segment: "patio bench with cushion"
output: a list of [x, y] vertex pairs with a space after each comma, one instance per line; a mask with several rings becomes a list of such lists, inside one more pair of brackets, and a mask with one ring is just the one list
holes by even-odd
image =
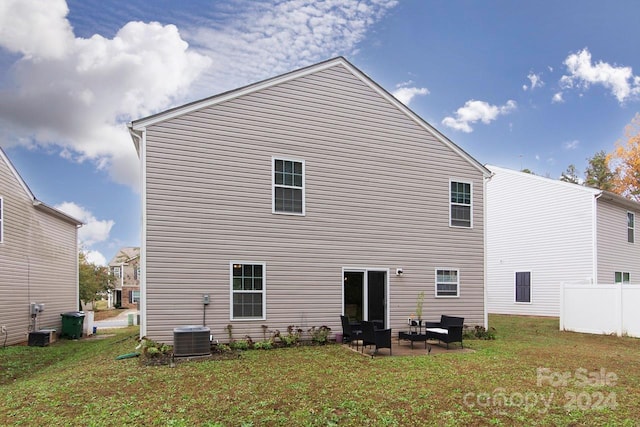
[[442, 315], [440, 321], [441, 322], [426, 322], [426, 331], [427, 339], [436, 339], [447, 344], [447, 350], [449, 347], [449, 343], [456, 342], [460, 342], [462, 348], [463, 347], [462, 340], [462, 334], [464, 322], [464, 318], [444, 315]]

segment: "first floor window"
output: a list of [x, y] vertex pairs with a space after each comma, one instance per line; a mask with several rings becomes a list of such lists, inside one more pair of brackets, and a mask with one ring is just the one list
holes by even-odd
[[531, 272], [515, 272], [515, 302], [524, 302], [531, 303]]
[[232, 308], [231, 319], [263, 319], [265, 311], [265, 263], [232, 263], [231, 274], [231, 290]]
[[452, 269], [436, 269], [436, 297], [459, 297], [459, 271]]
[[626, 283], [626, 284], [630, 283], [630, 273], [628, 272], [615, 272], [614, 277], [616, 285], [618, 283]]
[[472, 224], [472, 202], [471, 183], [451, 181], [450, 184], [450, 226], [471, 228]]

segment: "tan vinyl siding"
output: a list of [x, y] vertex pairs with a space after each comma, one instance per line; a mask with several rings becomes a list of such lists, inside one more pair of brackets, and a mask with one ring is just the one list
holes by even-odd
[[[150, 126], [146, 136], [147, 236], [146, 247], [147, 313], [148, 337], [170, 343], [174, 327], [203, 322], [202, 294], [209, 294], [212, 302], [206, 309], [206, 319], [216, 338], [226, 339], [225, 325], [232, 323], [235, 339], [250, 334], [254, 339], [262, 337], [261, 324], [273, 329], [296, 325], [304, 329], [325, 324], [339, 332], [339, 316], [342, 312], [342, 267], [388, 268], [390, 326], [396, 331], [402, 329], [408, 315], [415, 311], [417, 293], [426, 291], [424, 317], [433, 321], [442, 314], [465, 316], [467, 323], [483, 324], [483, 260], [483, 175], [480, 171], [341, 66], [337, 66]], [[266, 262], [267, 320], [230, 322], [229, 261]], [[305, 160], [306, 216], [272, 214], [272, 157]], [[449, 178], [473, 182], [473, 229], [461, 229], [449, 227]], [[435, 271], [438, 267], [460, 269], [460, 298], [434, 298]], [[394, 276], [396, 267], [404, 267], [404, 277]]]
[[597, 210], [598, 214], [598, 283], [607, 284], [614, 283], [614, 272], [630, 272], [630, 283], [640, 284], [640, 234], [636, 229], [636, 236], [635, 243], [629, 243], [627, 236], [627, 212], [635, 212], [636, 224], [637, 229], [640, 216], [640, 211], [633, 211], [608, 201], [598, 200]]
[[[38, 316], [37, 326], [39, 329], [56, 328], [59, 334], [61, 326], [61, 313], [78, 309], [77, 278], [77, 233], [75, 225], [68, 223], [36, 209], [32, 201], [4, 161], [0, 160], [0, 194], [4, 202], [4, 240], [0, 247], [0, 325], [7, 325], [8, 334], [7, 345], [27, 341], [30, 323], [30, 302], [45, 303], [45, 311]], [[4, 341], [4, 336], [0, 336], [0, 340]]]

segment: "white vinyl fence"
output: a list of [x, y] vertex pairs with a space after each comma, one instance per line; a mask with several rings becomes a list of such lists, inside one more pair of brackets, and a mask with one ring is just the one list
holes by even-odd
[[626, 335], [640, 338], [640, 285], [622, 284], [570, 284], [562, 283], [561, 287], [560, 308], [560, 330], [597, 334], [605, 334]]

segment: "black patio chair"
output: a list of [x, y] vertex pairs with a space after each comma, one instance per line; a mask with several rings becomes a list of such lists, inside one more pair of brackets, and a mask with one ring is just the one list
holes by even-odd
[[358, 343], [362, 334], [362, 329], [356, 329], [350, 322], [348, 316], [341, 315], [341, 320], [343, 332], [342, 339], [342, 343], [349, 343], [350, 347], [355, 340], [356, 344], [356, 349], [359, 349]]
[[375, 346], [374, 354], [378, 352], [379, 349], [384, 348], [388, 348], [390, 351], [390, 355], [392, 355], [391, 333], [391, 329], [376, 329], [373, 322], [363, 321], [362, 324], [362, 351], [364, 351], [364, 347]]

